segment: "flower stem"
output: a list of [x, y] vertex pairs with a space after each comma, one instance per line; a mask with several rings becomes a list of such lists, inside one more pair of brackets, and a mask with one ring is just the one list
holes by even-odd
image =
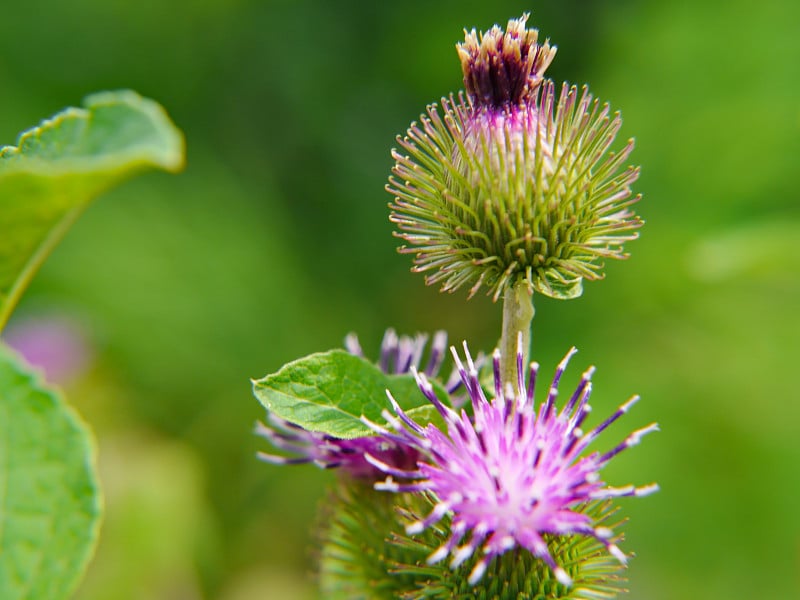
[[499, 349], [501, 353], [501, 369], [502, 381], [514, 383], [517, 379], [517, 365], [516, 361], [518, 336], [521, 331], [522, 335], [523, 367], [527, 365], [529, 355], [531, 336], [531, 324], [535, 313], [533, 304], [532, 291], [524, 280], [520, 280], [515, 284], [507, 287], [504, 294], [502, 331]]

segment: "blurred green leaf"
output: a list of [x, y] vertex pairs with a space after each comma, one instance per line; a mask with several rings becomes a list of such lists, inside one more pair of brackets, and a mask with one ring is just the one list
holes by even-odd
[[159, 105], [130, 91], [100, 93], [87, 97], [82, 108], [69, 108], [20, 135], [17, 146], [0, 147], [0, 328], [4, 325], [20, 296], [40, 265], [92, 198], [133, 173], [152, 167], [175, 171], [182, 167], [184, 159], [184, 144], [182, 135]]
[[28, 370], [5, 348], [0, 347], [0, 598], [7, 600], [38, 598], [56, 600], [70, 596], [83, 572], [96, 542], [101, 503], [94, 463], [94, 447], [87, 427], [58, 394], [43, 387], [39, 377]]
[[[278, 416], [307, 430], [324, 433], [346, 440], [374, 433], [359, 419], [363, 415], [374, 422], [384, 422], [381, 413], [384, 409], [392, 410], [386, 394], [387, 389], [403, 409], [408, 410], [429, 405], [428, 401], [420, 391], [412, 375], [387, 375], [372, 363], [341, 350], [313, 354], [287, 364], [276, 373], [253, 382], [255, 395], [266, 408]], [[417, 415], [425, 422], [433, 420], [427, 409]], [[440, 386], [435, 386], [437, 396], [444, 401], [448, 397]]]
[[790, 213], [779, 218], [738, 224], [715, 234], [711, 233], [695, 242], [688, 250], [686, 262], [689, 273], [698, 280], [710, 283], [741, 279], [755, 280], [769, 278], [792, 282], [792, 276], [800, 266], [800, 251], [797, 244], [800, 221]]

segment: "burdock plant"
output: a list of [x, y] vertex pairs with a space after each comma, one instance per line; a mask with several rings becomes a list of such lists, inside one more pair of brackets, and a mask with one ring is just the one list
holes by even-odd
[[399, 252], [414, 254], [414, 271], [426, 272], [426, 282], [449, 292], [468, 286], [470, 296], [484, 287], [495, 301], [503, 297], [503, 327], [486, 376], [481, 376], [482, 354], [474, 361], [464, 342], [463, 355], [451, 348], [454, 367], [447, 381], [438, 377], [445, 355], [446, 337], [436, 333], [425, 361], [426, 337], [403, 337], [387, 332], [377, 364], [365, 359], [356, 338], [348, 337], [346, 348], [307, 356], [254, 383], [254, 391], [269, 413], [256, 430], [279, 451], [259, 453], [262, 459], [277, 464], [310, 463], [339, 472], [320, 522], [318, 571], [321, 590], [325, 598], [370, 598], [583, 599], [615, 597], [620, 590], [627, 558], [613, 500], [621, 496], [642, 496], [657, 490], [657, 485], [613, 487], [602, 481], [601, 470], [618, 454], [658, 427], [654, 424], [635, 431], [608, 449], [593, 449], [601, 433], [639, 399], [635, 395], [605, 420], [589, 427], [592, 366], [566, 401], [558, 400], [559, 383], [574, 348], [558, 366], [544, 393], [536, 393], [540, 365], [528, 362], [534, 291], [560, 300], [580, 296], [584, 280], [602, 279], [603, 260], [625, 258], [624, 243], [635, 238], [642, 221], [631, 209], [639, 197], [630, 190], [640, 171], [626, 163], [634, 141], [612, 149], [622, 118], [583, 90], [564, 84], [560, 89], [544, 75], [557, 49], [527, 27], [528, 14], [479, 34], [473, 29], [457, 47], [466, 90], [430, 106], [399, 140], [387, 189], [393, 196], [390, 218], [404, 243]]
[[469, 286], [472, 295], [485, 285], [495, 300], [505, 295], [504, 334], [501, 349], [506, 357], [514, 356], [517, 331], [527, 334], [533, 310], [530, 298], [534, 291], [556, 298], [575, 298], [582, 293], [582, 281], [601, 279], [604, 258], [625, 259], [624, 242], [634, 239], [642, 221], [630, 208], [640, 198], [633, 195], [630, 186], [638, 178], [639, 168], [625, 165], [634, 143], [631, 139], [617, 153], [611, 150], [622, 119], [584, 89], [563, 84], [560, 89], [543, 75], [557, 50], [546, 41], [540, 45], [537, 29], [526, 29], [527, 15], [509, 22], [505, 33], [498, 25], [481, 35], [472, 30], [458, 47], [466, 91], [431, 106], [398, 142], [399, 149], [392, 151], [396, 162], [388, 188], [395, 196], [390, 219], [398, 225], [398, 236], [407, 242], [399, 251], [414, 254], [415, 271], [428, 273], [426, 283], [441, 283], [443, 292]]

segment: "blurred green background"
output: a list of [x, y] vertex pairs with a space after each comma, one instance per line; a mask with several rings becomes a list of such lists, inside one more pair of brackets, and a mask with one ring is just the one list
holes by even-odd
[[312, 467], [278, 468], [256, 462], [252, 424], [263, 415], [248, 382], [301, 355], [341, 345], [344, 334], [357, 330], [367, 351], [374, 353], [387, 325], [407, 333], [443, 328], [477, 348], [491, 349], [499, 332], [500, 307], [483, 298], [439, 294], [410, 272], [408, 259], [395, 253], [383, 187], [391, 164], [389, 148], [426, 104], [462, 86], [454, 45], [465, 27], [485, 28], [531, 9], [533, 23], [560, 48], [550, 73], [554, 79], [582, 83], [625, 115], [623, 136], [636, 136], [645, 229], [628, 262], [608, 265], [606, 282], [587, 284], [583, 298], [566, 303], [537, 298], [533, 353], [550, 369], [572, 343], [582, 350], [573, 362], [573, 380], [589, 362], [598, 365], [593, 405], [600, 416], [637, 391], [644, 400], [604, 438], [610, 445], [634, 428], [658, 419], [663, 430], [607, 468], [611, 484], [660, 482], [663, 491], [649, 498], [621, 501], [629, 521], [623, 549], [637, 552], [630, 569], [630, 599], [800, 598], [800, 405], [796, 382], [800, 325], [800, 77], [800, 4], [791, 0], [666, 2], [407, 0], [369, 3], [358, 0], [76, 0], [3, 2], [0, 24], [0, 141], [12, 144], [17, 133], [95, 90], [130, 87], [163, 103], [188, 139], [188, 169], [177, 177], [151, 173], [109, 194], [89, 210], [45, 266], [17, 312], [11, 327], [65, 319], [79, 328], [92, 354], [87, 367], [64, 384], [70, 397], [96, 430], [107, 508], [102, 540], [78, 600], [314, 599], [310, 554], [316, 509], [332, 476]]

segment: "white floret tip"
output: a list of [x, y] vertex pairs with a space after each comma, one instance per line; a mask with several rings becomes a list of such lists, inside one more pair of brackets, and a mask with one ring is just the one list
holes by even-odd
[[557, 580], [563, 585], [568, 587], [572, 586], [573, 582], [570, 576], [566, 572], [563, 568], [557, 567], [554, 572]]

